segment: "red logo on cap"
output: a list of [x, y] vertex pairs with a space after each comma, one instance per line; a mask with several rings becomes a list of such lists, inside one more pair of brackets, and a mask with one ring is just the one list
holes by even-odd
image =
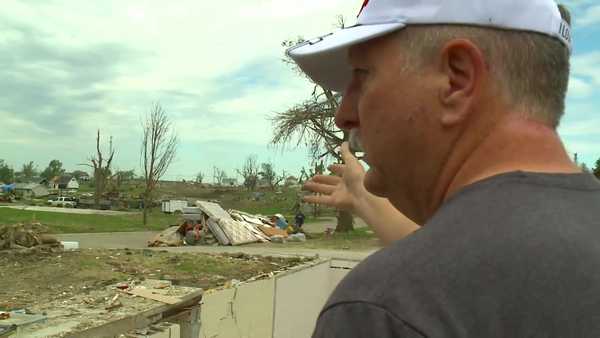
[[368, 4], [369, 2], [369, 0], [364, 0], [364, 2], [360, 10], [358, 15], [357, 16], [357, 17], [360, 16], [360, 15], [364, 9]]

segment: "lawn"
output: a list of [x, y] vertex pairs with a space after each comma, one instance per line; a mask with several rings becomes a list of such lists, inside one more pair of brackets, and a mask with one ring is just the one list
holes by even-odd
[[382, 247], [382, 246], [379, 240], [373, 232], [367, 228], [359, 228], [347, 233], [336, 233], [329, 235], [322, 233], [307, 233], [307, 242], [288, 242], [284, 244], [251, 244], [251, 246], [261, 247], [262, 246], [269, 246], [267, 247], [279, 246], [287, 248], [314, 249], [344, 250], [355, 251], [361, 251], [375, 249]]
[[20, 210], [5, 208], [0, 208], [0, 224], [10, 224], [28, 222], [39, 222], [49, 227], [51, 233], [87, 233], [110, 232], [153, 231], [162, 230], [173, 224], [179, 224], [179, 216], [164, 214], [157, 210], [149, 214], [149, 223], [146, 227], [142, 225], [142, 215], [139, 213], [114, 216], [98, 215], [88, 215], [60, 213]]

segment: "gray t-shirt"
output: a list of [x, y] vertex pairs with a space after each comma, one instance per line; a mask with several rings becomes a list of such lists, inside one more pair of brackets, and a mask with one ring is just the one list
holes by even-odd
[[468, 186], [447, 201], [425, 226], [413, 234], [374, 254], [357, 266], [337, 287], [320, 315], [313, 337], [372, 337], [376, 338], [399, 337], [600, 337], [600, 183], [590, 174], [548, 174], [513, 172], [492, 177]]

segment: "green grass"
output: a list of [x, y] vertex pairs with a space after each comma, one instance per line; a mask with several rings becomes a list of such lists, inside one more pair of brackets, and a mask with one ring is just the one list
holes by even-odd
[[162, 230], [173, 224], [178, 224], [180, 220], [178, 216], [164, 214], [156, 210], [149, 214], [149, 222], [145, 228], [142, 224], [142, 214], [110, 216], [104, 215], [88, 215], [46, 212], [20, 210], [5, 208], [0, 208], [0, 224], [10, 224], [28, 222], [39, 222], [48, 227], [51, 233], [88, 233], [111, 232], [123, 232], [157, 230]]
[[373, 232], [367, 228], [361, 228], [345, 233], [335, 233], [332, 235], [327, 235], [323, 233], [311, 233], [307, 234], [308, 241], [304, 242], [288, 242], [284, 244], [253, 244], [253, 246], [267, 246], [271, 247], [277, 245], [287, 248], [321, 249], [340, 250], [351, 250], [356, 251], [376, 249], [381, 247], [381, 243]]
[[[234, 209], [243, 211], [254, 214], [270, 215], [281, 213], [289, 219], [293, 219], [293, 208], [302, 192], [298, 188], [280, 187], [278, 193], [269, 189], [256, 189], [264, 195], [258, 201], [254, 200], [254, 192], [249, 192], [242, 187], [234, 188], [220, 187], [222, 188], [208, 188], [201, 185], [197, 185], [179, 182], [161, 182], [160, 186], [157, 188], [156, 195], [169, 199], [178, 199], [185, 198], [191, 200], [217, 200], [224, 209]], [[143, 190], [143, 183], [140, 181], [133, 181], [125, 183], [119, 187], [119, 192], [131, 198], [137, 198]], [[331, 208], [322, 208], [318, 216], [335, 216], [335, 210]], [[81, 185], [79, 193], [94, 192], [94, 188], [88, 183]], [[312, 212], [306, 213], [307, 221], [312, 220]]]

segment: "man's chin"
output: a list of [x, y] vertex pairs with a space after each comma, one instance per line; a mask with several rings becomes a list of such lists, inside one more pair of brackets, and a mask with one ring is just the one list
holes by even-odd
[[387, 197], [388, 190], [388, 186], [382, 176], [377, 171], [371, 168], [365, 173], [364, 183], [365, 189], [372, 194], [379, 197]]

